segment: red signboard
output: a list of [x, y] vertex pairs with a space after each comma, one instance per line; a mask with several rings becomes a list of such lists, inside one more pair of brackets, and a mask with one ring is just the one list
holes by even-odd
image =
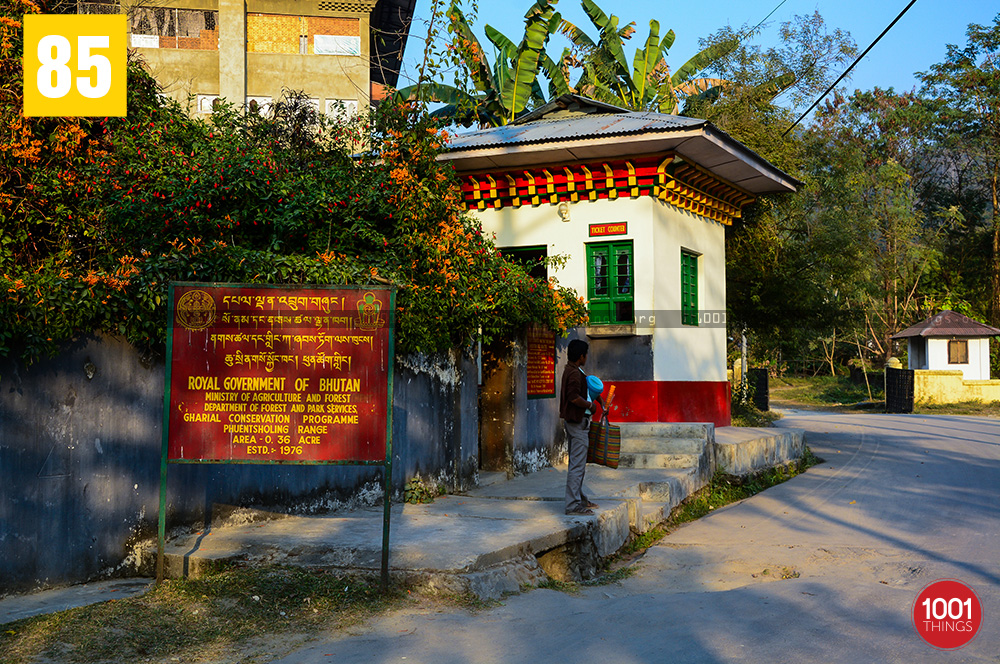
[[383, 288], [264, 286], [183, 283], [172, 285], [168, 349], [167, 454], [170, 461], [195, 462], [306, 463], [386, 461], [391, 382], [393, 291]]
[[595, 237], [614, 236], [627, 234], [627, 222], [622, 222], [591, 224], [589, 226], [589, 237]]
[[556, 369], [555, 333], [550, 330], [534, 327], [530, 327], [527, 333], [527, 398], [543, 398], [554, 397], [556, 393], [555, 379]]

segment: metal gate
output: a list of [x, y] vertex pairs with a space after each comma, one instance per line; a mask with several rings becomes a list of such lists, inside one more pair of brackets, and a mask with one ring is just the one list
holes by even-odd
[[756, 409], [765, 412], [769, 410], [769, 377], [768, 370], [760, 368], [755, 369], [751, 368], [747, 373], [748, 383], [752, 391], [754, 405]]
[[906, 369], [885, 368], [885, 385], [886, 413], [912, 413], [914, 402], [914, 371]]

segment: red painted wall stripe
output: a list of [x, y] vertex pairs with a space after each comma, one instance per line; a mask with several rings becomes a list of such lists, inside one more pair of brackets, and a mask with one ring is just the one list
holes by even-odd
[[613, 422], [712, 422], [717, 426], [731, 426], [730, 385], [727, 381], [605, 381], [606, 392], [610, 385], [615, 385], [616, 391], [609, 418]]

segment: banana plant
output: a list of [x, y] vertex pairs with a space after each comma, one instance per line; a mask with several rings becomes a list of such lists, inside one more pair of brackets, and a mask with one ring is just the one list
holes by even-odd
[[556, 90], [569, 90], [564, 78], [553, 83], [552, 76], [559, 76], [558, 68], [545, 53], [545, 47], [562, 22], [561, 15], [555, 11], [556, 0], [536, 0], [525, 15], [525, 30], [521, 42], [517, 44], [490, 26], [486, 25], [486, 35], [497, 50], [495, 61], [491, 66], [481, 44], [472, 31], [456, 0], [454, 0], [446, 13], [450, 22], [449, 29], [453, 36], [451, 45], [459, 55], [470, 77], [475, 91], [440, 83], [421, 83], [398, 90], [393, 98], [403, 101], [419, 98], [425, 101], [442, 102], [447, 105], [432, 113], [468, 126], [474, 123], [484, 126], [507, 125], [532, 106], [544, 103], [545, 96], [538, 79], [540, 70], [545, 70]]
[[719, 79], [693, 78], [696, 73], [715, 61], [727, 55], [736, 46], [727, 44], [714, 45], [698, 53], [672, 75], [666, 61], [666, 56], [675, 39], [675, 33], [670, 29], [661, 40], [659, 21], [650, 20], [648, 36], [642, 48], [637, 48], [630, 67], [625, 57], [624, 43], [635, 31], [635, 23], [630, 23], [623, 28], [618, 28], [620, 19], [614, 15], [606, 15], [593, 0], [582, 0], [581, 4], [588, 17], [600, 33], [596, 42], [577, 26], [564, 20], [560, 26], [560, 31], [567, 36], [582, 54], [583, 71], [576, 87], [581, 93], [609, 103], [617, 103], [635, 110], [650, 110], [675, 114], [680, 112], [679, 96], [685, 96], [693, 91], [705, 92], [725, 83]]

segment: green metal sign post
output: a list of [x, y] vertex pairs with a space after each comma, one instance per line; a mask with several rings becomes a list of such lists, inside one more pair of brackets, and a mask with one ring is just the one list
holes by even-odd
[[176, 282], [170, 288], [160, 485], [157, 584], [164, 580], [168, 464], [236, 464], [357, 465], [383, 466], [384, 500], [381, 582], [383, 590], [388, 588], [391, 495], [395, 288], [343, 286], [288, 286]]

